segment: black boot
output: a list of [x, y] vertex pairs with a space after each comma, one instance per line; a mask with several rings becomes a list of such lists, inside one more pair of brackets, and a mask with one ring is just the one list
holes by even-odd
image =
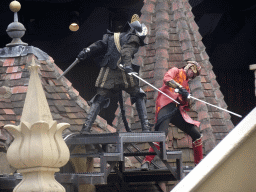
[[91, 127], [95, 120], [102, 107], [102, 105], [104, 101], [105, 100], [103, 96], [99, 95], [95, 98], [94, 98], [91, 104], [90, 110], [89, 113], [86, 118], [82, 128], [80, 132], [80, 134], [90, 134], [90, 131]]
[[141, 97], [137, 97], [136, 102], [136, 107], [138, 114], [139, 117], [141, 121], [142, 131], [145, 132], [149, 132], [151, 128], [151, 127], [148, 120], [146, 108], [144, 99]]

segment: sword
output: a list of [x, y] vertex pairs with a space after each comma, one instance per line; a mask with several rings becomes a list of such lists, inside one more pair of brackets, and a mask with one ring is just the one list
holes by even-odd
[[[80, 62], [80, 61], [77, 57], [76, 60], [62, 73], [61, 76], [60, 76], [56, 79], [58, 80], [73, 68], [76, 64]], [[90, 50], [90, 48], [86, 48], [86, 52], [89, 52]]]
[[[190, 99], [190, 98], [204, 103], [206, 104], [214, 107], [227, 112], [234, 115], [239, 117], [242, 118], [242, 116], [236, 113], [230, 111], [217, 106], [204, 101], [194, 97], [190, 94], [189, 94], [187, 98]], [[179, 92], [179, 90], [177, 89], [175, 89], [175, 92]]]
[[[132, 75], [142, 81], [150, 86], [156, 90], [164, 95], [178, 104], [180, 104], [180, 103], [168, 95], [157, 88], [140, 77], [136, 75], [138, 73], [134, 72], [130, 72], [132, 73], [128, 73], [128, 75]], [[121, 64], [118, 65], [123, 68], [123, 65]]]

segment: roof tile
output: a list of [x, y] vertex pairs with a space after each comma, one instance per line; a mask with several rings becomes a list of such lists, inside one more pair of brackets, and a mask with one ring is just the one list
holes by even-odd
[[68, 86], [66, 87], [71, 87], [72, 85], [72, 84], [66, 77], [62, 77], [61, 80]]
[[[12, 103], [12, 104], [14, 108], [19, 107], [23, 107], [24, 105], [25, 100], [21, 101], [23, 100], [16, 100], [18, 101], [14, 100]], [[19, 96], [19, 98], [23, 95], [20, 94], [16, 96]]]
[[104, 129], [103, 131], [101, 128], [94, 126], [92, 126], [92, 132], [95, 131], [93, 132], [100, 133], [104, 133]]
[[59, 93], [63, 93], [63, 91], [62, 86], [55, 86], [53, 87], [56, 92]]
[[44, 86], [44, 87], [47, 91], [49, 93], [55, 93], [55, 91], [54, 86]]
[[5, 120], [12, 121], [16, 121], [16, 116], [14, 112], [6, 115], [2, 115]]
[[117, 130], [111, 126], [109, 125], [107, 125], [107, 130], [108, 130], [112, 133], [116, 132]]
[[54, 82], [52, 80], [48, 79], [47, 80], [49, 85], [51, 86], [55, 86]]
[[1, 74], [1, 78], [2, 80], [6, 80], [10, 79], [11, 75], [12, 74]]
[[22, 78], [29, 78], [30, 76], [29, 72], [28, 71], [24, 71], [23, 73], [22, 71]]
[[87, 115], [82, 111], [79, 112], [75, 115], [79, 118], [84, 119]]
[[4, 114], [12, 115], [10, 114], [15, 114], [13, 110], [11, 109], [4, 109], [2, 110], [6, 113]]
[[[5, 125], [3, 121], [0, 121], [0, 127], [3, 127]], [[4, 140], [4, 138], [0, 133], [0, 139]], [[0, 145], [1, 147], [1, 143]]]
[[60, 113], [55, 106], [50, 106], [50, 111], [58, 114], [59, 113]]
[[48, 84], [45, 78], [41, 78], [41, 82], [43, 86], [45, 85], [49, 85]]
[[62, 98], [58, 95], [60, 94], [54, 93], [52, 94], [53, 98], [57, 100], [57, 99], [61, 99]]
[[69, 94], [67, 92], [66, 94], [67, 97], [70, 101], [71, 98]]
[[74, 100], [68, 101], [66, 100], [61, 102], [66, 106], [70, 106], [74, 107], [77, 106], [76, 102]]
[[68, 91], [63, 87], [65, 86], [60, 86], [60, 87], [62, 90], [62, 92], [67, 93]]
[[61, 112], [66, 112], [66, 110], [64, 106], [62, 105], [55, 105], [56, 108]]
[[57, 113], [52, 113], [53, 119], [55, 120], [59, 120], [63, 118]]
[[59, 95], [61, 99], [66, 99], [64, 100], [69, 99], [65, 93], [58, 93], [58, 95]]
[[53, 83], [58, 86], [58, 85], [62, 85], [61, 81], [59, 80], [52, 80]]
[[20, 79], [22, 77], [22, 73], [21, 72], [19, 73], [15, 73], [11, 75], [10, 79], [13, 79], [11, 80], [16, 79]]
[[20, 93], [26, 93], [27, 92], [27, 88], [29, 87], [26, 86], [17, 86], [12, 88], [12, 92], [13, 94]]
[[6, 73], [14, 73], [18, 71], [18, 66], [14, 66], [16, 67], [8, 67], [6, 71]]
[[68, 108], [69, 111], [71, 112], [75, 112], [84, 111], [79, 107], [64, 107], [67, 109]]
[[55, 105], [54, 101], [50, 99], [47, 100], [49, 106], [51, 106]]
[[76, 119], [77, 118], [74, 113], [67, 113], [68, 117], [72, 119]]
[[14, 62], [14, 58], [9, 58], [5, 59], [5, 60], [3, 64], [3, 66], [13, 66]]
[[46, 98], [49, 99], [53, 99], [53, 98], [52, 94], [50, 94], [47, 92], [45, 92]]
[[0, 70], [0, 74], [5, 73], [6, 73], [6, 67], [1, 67]]
[[84, 121], [80, 119], [75, 119], [77, 120], [73, 120], [78, 124], [76, 125], [81, 125], [85, 122]]
[[11, 109], [9, 108], [13, 108], [13, 104], [9, 102], [4, 102], [2, 103], [4, 107], [4, 108]]

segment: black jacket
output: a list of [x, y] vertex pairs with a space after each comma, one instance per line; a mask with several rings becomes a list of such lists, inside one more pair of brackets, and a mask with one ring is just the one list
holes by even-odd
[[94, 43], [89, 46], [90, 50], [90, 51], [87, 56], [88, 57], [103, 57], [102, 61], [100, 63], [100, 67], [108, 67], [112, 69], [116, 69], [118, 60], [122, 57], [122, 64], [129, 65], [131, 65], [131, 60], [134, 56], [134, 54], [138, 51], [139, 47], [140, 46], [145, 45], [142, 39], [137, 35], [136, 36], [135, 30], [131, 30], [127, 32], [125, 32], [120, 34], [120, 36], [121, 54], [117, 49], [114, 40], [114, 33], [109, 31], [103, 36], [103, 39], [98, 41]]

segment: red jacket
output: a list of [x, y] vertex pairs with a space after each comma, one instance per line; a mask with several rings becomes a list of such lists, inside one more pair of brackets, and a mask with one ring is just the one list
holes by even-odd
[[[196, 125], [198, 127], [200, 126], [200, 122], [192, 120], [185, 111], [189, 111], [188, 105], [188, 101], [182, 99], [182, 95], [174, 92], [174, 89], [166, 85], [166, 81], [167, 82], [173, 79], [175, 81], [181, 85], [190, 93], [187, 76], [184, 70], [174, 67], [169, 70], [166, 73], [163, 80], [163, 86], [159, 89], [180, 103], [179, 108], [181, 114], [186, 122]], [[158, 92], [158, 96], [156, 102], [156, 109], [155, 118], [157, 121], [157, 116], [161, 108], [162, 108], [170, 103], [174, 102], [173, 101], [164, 95], [162, 93]]]

